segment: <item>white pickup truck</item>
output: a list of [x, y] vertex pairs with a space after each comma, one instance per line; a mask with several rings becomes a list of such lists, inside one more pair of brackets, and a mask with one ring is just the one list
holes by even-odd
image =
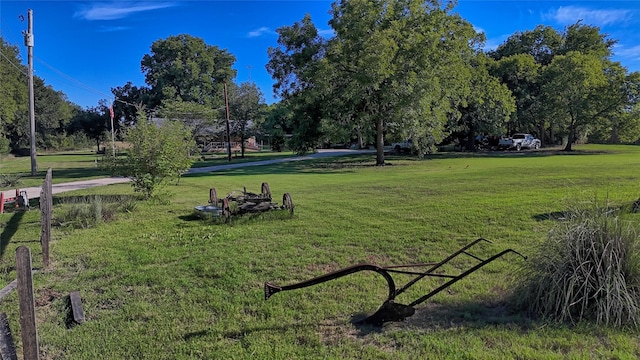
[[392, 143], [391, 147], [395, 153], [407, 152], [411, 151], [412, 144], [412, 140], [410, 139], [403, 142]]
[[499, 140], [498, 149], [514, 149], [519, 151], [523, 148], [534, 149], [539, 149], [541, 145], [541, 141], [530, 134], [516, 133], [511, 137], [507, 138], [503, 138]]

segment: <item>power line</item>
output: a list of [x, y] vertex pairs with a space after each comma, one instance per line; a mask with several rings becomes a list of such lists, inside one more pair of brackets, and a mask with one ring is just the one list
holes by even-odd
[[10, 64], [14, 67], [21, 73], [26, 76], [28, 76], [28, 75], [24, 70], [14, 63], [13, 63], [11, 59], [8, 58], [5, 54], [0, 51], [0, 55]]
[[85, 89], [86, 90], [102, 96], [106, 96], [107, 98], [112, 97], [112, 95], [106, 94], [87, 85], [66, 74], [52, 66], [48, 64], [42, 60], [34, 56], [35, 59], [39, 62], [66, 79]]
[[[114, 97], [114, 94], [106, 94], [89, 86], [74, 78], [66, 74], [52, 66], [48, 64], [42, 60], [34, 56], [34, 58], [47, 67], [61, 76], [70, 81], [74, 83], [80, 87], [90, 92], [109, 98]], [[126, 105], [133, 106], [135, 107], [137, 105], [116, 98], [113, 100], [122, 103]]]

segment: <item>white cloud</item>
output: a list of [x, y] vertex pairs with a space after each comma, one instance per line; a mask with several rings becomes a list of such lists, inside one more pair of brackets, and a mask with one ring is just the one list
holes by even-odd
[[260, 37], [266, 34], [271, 33], [271, 29], [267, 27], [260, 27], [260, 28], [250, 31], [247, 35], [247, 37], [251, 38]]
[[595, 25], [601, 27], [612, 24], [617, 24], [626, 22], [632, 19], [633, 11], [624, 9], [590, 9], [585, 7], [571, 6], [561, 7], [543, 15], [543, 19], [550, 19], [562, 24], [567, 25], [572, 24], [580, 20], [587, 24]]
[[325, 38], [331, 38], [335, 36], [335, 31], [332, 29], [327, 29], [323, 30], [319, 29], [318, 31], [318, 35]]
[[636, 45], [628, 48], [621, 44], [616, 44], [613, 49], [614, 55], [624, 59], [627, 59], [635, 61], [640, 61], [640, 45]]
[[86, 20], [114, 20], [124, 18], [136, 13], [171, 7], [178, 5], [172, 2], [127, 2], [105, 3], [102, 2], [98, 3], [93, 3], [90, 5], [84, 7], [73, 15]]

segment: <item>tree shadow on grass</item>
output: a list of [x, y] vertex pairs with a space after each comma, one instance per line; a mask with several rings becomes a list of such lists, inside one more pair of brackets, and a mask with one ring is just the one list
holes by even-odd
[[[563, 221], [571, 218], [577, 215], [576, 212], [569, 210], [559, 211], [550, 212], [546, 213], [536, 214], [532, 216], [534, 220], [539, 221]], [[634, 206], [635, 202], [629, 202], [618, 205], [610, 205], [597, 210], [609, 213], [616, 214], [633, 213], [638, 211], [634, 210]]]
[[301, 174], [299, 173], [312, 174], [343, 173], [354, 173], [358, 168], [375, 167], [375, 157], [371, 157], [366, 155], [353, 155], [351, 156], [343, 156], [331, 158], [326, 158], [310, 159], [302, 161], [281, 162], [279, 163], [239, 167], [230, 169], [215, 170], [206, 172], [186, 174], [182, 177], [209, 177], [214, 174], [217, 175], [236, 176], [243, 175], [261, 175], [284, 174]]
[[454, 304], [441, 304], [429, 303], [418, 306], [414, 315], [400, 322], [389, 322], [380, 327], [357, 323], [370, 314], [356, 314], [352, 316], [351, 321], [358, 331], [358, 335], [363, 336], [381, 332], [388, 328], [411, 328], [427, 330], [443, 330], [462, 327], [469, 328], [480, 328], [496, 326], [504, 326], [514, 330], [526, 331], [534, 327], [534, 321], [519, 313], [511, 311], [505, 302], [492, 303], [482, 302], [466, 302]]
[[196, 338], [214, 335], [221, 335], [225, 338], [238, 340], [243, 338], [250, 334], [257, 332], [285, 332], [291, 329], [300, 329], [314, 326], [317, 324], [309, 323], [285, 324], [275, 326], [271, 325], [267, 326], [262, 325], [253, 326], [249, 326], [236, 331], [228, 331], [220, 332], [208, 330], [203, 330], [191, 332], [184, 335], [183, 338], [186, 341]]
[[8, 245], [12, 238], [18, 230], [18, 227], [24, 215], [24, 211], [15, 211], [9, 221], [5, 224], [4, 229], [0, 235], [0, 259], [2, 259]]
[[58, 195], [53, 196], [53, 205], [66, 204], [89, 203], [93, 201], [98, 198], [104, 203], [123, 203], [129, 201], [137, 201], [141, 200], [141, 197], [137, 195], [127, 194], [94, 195], [83, 195], [79, 196], [75, 195]]

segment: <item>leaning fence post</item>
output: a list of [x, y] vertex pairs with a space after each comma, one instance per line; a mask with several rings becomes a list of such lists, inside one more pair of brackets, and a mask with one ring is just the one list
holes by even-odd
[[8, 320], [5, 313], [0, 313], [0, 355], [1, 359], [6, 360], [17, 360], [17, 355], [13, 337], [11, 333], [9, 325]]
[[38, 339], [35, 315], [35, 305], [33, 285], [31, 253], [29, 248], [25, 246], [19, 246], [16, 251], [17, 287], [18, 291], [20, 315], [21, 335], [23, 347], [24, 360], [39, 360], [39, 355]]
[[41, 224], [41, 235], [40, 240], [42, 248], [43, 260], [43, 267], [49, 266], [50, 262], [50, 255], [49, 246], [51, 239], [51, 228], [52, 206], [52, 169], [48, 168], [45, 179], [42, 186], [40, 196]]

